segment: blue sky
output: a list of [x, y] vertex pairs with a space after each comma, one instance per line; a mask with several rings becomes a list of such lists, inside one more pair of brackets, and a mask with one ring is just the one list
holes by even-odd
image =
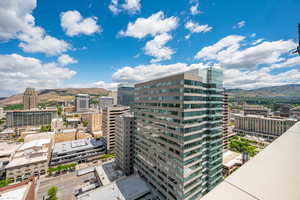
[[300, 58], [289, 54], [290, 49], [296, 48], [297, 38], [297, 23], [300, 23], [300, 0], [254, 0], [250, 1], [222, 0], [112, 0], [43, 0], [1, 0], [0, 8], [0, 96], [21, 92], [29, 85], [39, 89], [46, 88], [71, 87], [103, 87], [109, 89], [115, 89], [117, 84], [123, 82], [137, 82], [197, 67], [214, 66], [221, 66], [225, 68], [225, 87], [234, 88], [238, 87], [248, 89], [276, 85], [295, 83], [300, 83]]

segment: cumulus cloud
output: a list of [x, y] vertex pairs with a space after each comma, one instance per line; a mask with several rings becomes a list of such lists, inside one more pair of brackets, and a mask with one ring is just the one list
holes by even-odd
[[41, 27], [35, 26], [35, 19], [32, 15], [32, 11], [36, 8], [36, 0], [13, 0], [15, 1], [7, 0], [0, 0], [0, 40], [4, 40], [4, 41], [12, 39], [18, 39], [21, 41], [19, 45], [25, 52], [29, 52], [33, 53], [38, 52], [44, 53], [48, 55], [56, 55], [68, 50], [70, 46], [67, 42], [58, 39], [51, 36], [47, 35], [45, 30]]
[[73, 58], [66, 54], [62, 54], [64, 55], [59, 56], [57, 60], [58, 63], [63, 66], [76, 63], [78, 62], [77, 60]]
[[91, 35], [97, 32], [101, 32], [101, 28], [97, 23], [97, 18], [95, 17], [83, 18], [81, 14], [78, 11], [74, 10], [73, 11], [69, 11], [61, 13], [60, 18], [61, 16], [61, 26], [65, 32], [68, 36], [75, 36], [81, 34], [87, 35]]
[[118, 14], [122, 11], [121, 10], [118, 5], [118, 0], [111, 0], [111, 3], [109, 4], [109, 8], [113, 14], [117, 15]]
[[259, 66], [265, 64], [271, 64], [282, 61], [283, 55], [288, 53], [290, 49], [294, 48], [297, 45], [291, 40], [281, 40], [269, 42], [267, 41], [264, 42], [248, 48], [240, 49], [241, 45], [241, 42], [245, 42], [245, 36], [231, 35], [222, 39], [213, 45], [202, 48], [195, 56], [196, 59], [213, 60], [220, 62], [221, 65], [227, 68], [233, 68], [254, 69]]
[[127, 30], [123, 30], [119, 32], [119, 35], [124, 36], [132, 37], [140, 39], [145, 37], [148, 35], [154, 36], [158, 34], [165, 33], [175, 29], [177, 27], [178, 23], [178, 18], [174, 17], [165, 18], [164, 13], [160, 11], [156, 13], [147, 18], [138, 18], [134, 23], [130, 22], [127, 27]]
[[172, 36], [168, 33], [173, 30], [177, 28], [178, 22], [178, 18], [174, 17], [165, 18], [164, 13], [161, 11], [154, 14], [147, 18], [138, 18], [134, 23], [130, 22], [127, 27], [127, 30], [123, 30], [118, 33], [122, 36], [132, 37], [140, 39], [150, 35], [155, 38], [147, 42], [144, 48], [145, 54], [155, 57], [150, 62], [159, 62], [163, 60], [167, 60], [171, 59], [171, 55], [175, 53], [170, 47], [165, 46], [166, 43], [172, 39]]
[[155, 57], [155, 59], [152, 59], [151, 62], [158, 62], [162, 60], [167, 60], [171, 59], [171, 55], [175, 53], [174, 52], [170, 47], [164, 46], [166, 43], [172, 39], [172, 36], [166, 33], [163, 33], [163, 34], [155, 36], [153, 40], [147, 42], [145, 48], [145, 54]]
[[130, 14], [134, 14], [140, 11], [141, 7], [141, 5], [140, 0], [125, 0], [125, 3], [121, 5], [119, 5], [119, 1], [117, 0], [111, 0], [111, 3], [109, 4], [109, 8], [113, 14], [117, 15], [118, 14], [123, 10], [128, 12]]
[[13, 93], [25, 91], [23, 90], [27, 87], [30, 86], [40, 89], [45, 88], [56, 88], [62, 86], [63, 82], [68, 79], [72, 78], [76, 73], [76, 72], [69, 69], [63, 67], [56, 63], [44, 63], [37, 59], [30, 57], [25, 57], [17, 54], [13, 54], [3, 55], [0, 54], [0, 90], [13, 91]]
[[193, 15], [197, 15], [203, 13], [199, 10], [198, 6], [199, 8], [199, 4], [197, 2], [196, 4], [191, 6], [190, 11], [191, 14]]
[[182, 72], [198, 68], [203, 68], [209, 66], [208, 64], [198, 63], [189, 65], [185, 63], [176, 63], [174, 64], [165, 65], [159, 64], [139, 65], [134, 67], [126, 66], [116, 71], [112, 76], [113, 81], [118, 82], [131, 82], [135, 83], [158, 78]]
[[185, 24], [185, 28], [189, 30], [192, 33], [203, 33], [208, 32], [212, 30], [212, 26], [211, 28], [208, 24], [203, 25], [199, 25], [198, 23], [190, 21], [189, 21]]
[[245, 26], [246, 25], [246, 21], [241, 21], [239, 22], [235, 25], [232, 27], [235, 29], [239, 29]]

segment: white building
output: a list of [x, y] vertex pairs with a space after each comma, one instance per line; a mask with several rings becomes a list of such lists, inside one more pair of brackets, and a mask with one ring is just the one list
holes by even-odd
[[7, 179], [10, 179], [14, 181], [20, 181], [28, 179], [30, 177], [45, 174], [48, 168], [48, 160], [49, 150], [51, 143], [51, 139], [40, 139], [35, 141], [26, 142], [21, 146], [17, 149], [11, 158], [8, 165], [5, 167], [6, 171], [6, 175]]

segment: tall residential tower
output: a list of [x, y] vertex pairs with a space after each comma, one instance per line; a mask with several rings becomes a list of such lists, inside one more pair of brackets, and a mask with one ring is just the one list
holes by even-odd
[[38, 95], [35, 89], [33, 88], [26, 88], [26, 89], [23, 95], [23, 102], [24, 110], [29, 110], [37, 108], [38, 100]]
[[206, 69], [199, 69], [146, 82], [135, 85], [135, 105], [134, 112], [136, 120], [135, 147], [134, 170], [144, 178], [153, 188], [154, 193], [158, 199], [179, 200], [194, 200], [200, 198], [218, 184], [222, 179], [222, 156], [223, 108], [223, 70], [215, 68], [210, 68]]

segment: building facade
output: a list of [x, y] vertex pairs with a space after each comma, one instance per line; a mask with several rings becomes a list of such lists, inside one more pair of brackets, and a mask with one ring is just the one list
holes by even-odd
[[52, 119], [57, 118], [57, 110], [55, 109], [49, 109], [45, 110], [20, 110], [8, 111], [6, 117], [7, 118], [6, 125], [9, 128], [13, 128], [30, 127], [46, 125], [50, 125], [52, 121]]
[[243, 135], [251, 136], [259, 138], [261, 138], [266, 141], [271, 142], [273, 141], [285, 132], [297, 122], [297, 121], [293, 119], [281, 118], [275, 118], [265, 117], [257, 115], [246, 115], [248, 116], [240, 115], [235, 115], [235, 126], [234, 130], [238, 135], [245, 136]]
[[229, 146], [229, 134], [228, 130], [229, 122], [229, 108], [228, 103], [229, 99], [228, 98], [228, 94], [226, 93], [224, 93], [224, 97], [223, 102], [224, 100], [223, 109], [223, 124], [224, 122], [223, 127], [223, 148], [224, 150], [228, 150]]
[[99, 106], [102, 110], [103, 109], [107, 107], [110, 107], [114, 105], [114, 98], [112, 97], [99, 97]]
[[87, 112], [89, 109], [89, 104], [90, 96], [87, 94], [78, 94], [77, 96], [76, 94], [75, 101], [75, 108], [76, 112]]
[[23, 95], [23, 104], [24, 110], [29, 110], [34, 109], [38, 107], [38, 95], [35, 89], [33, 88], [26, 88], [26, 89]]
[[51, 149], [50, 145], [52, 140], [48, 139], [33, 140], [35, 141], [26, 142], [19, 148], [16, 151], [13, 155], [7, 166], [5, 167], [6, 171], [6, 178], [12, 180], [13, 182], [18, 181], [22, 181], [27, 179], [33, 176], [37, 176], [46, 174], [48, 168], [49, 152]]
[[119, 84], [117, 93], [118, 97], [117, 96], [118, 105], [129, 106], [133, 105], [134, 103], [134, 85], [130, 84]]
[[103, 109], [102, 125], [103, 127], [103, 135], [106, 139], [107, 143], [107, 148], [109, 152], [113, 152], [115, 147], [115, 142], [116, 142], [115, 138], [116, 138], [115, 134], [116, 126], [116, 117], [128, 111], [129, 111], [129, 107], [121, 106], [114, 106], [112, 107], [107, 107]]
[[116, 117], [115, 139], [116, 144], [115, 147], [115, 159], [117, 166], [121, 168], [123, 172], [127, 175], [131, 175], [133, 172], [133, 145], [134, 137], [133, 139], [134, 125], [134, 117], [132, 113], [128, 112], [123, 114]]
[[210, 68], [206, 69], [199, 69], [146, 82], [135, 85], [135, 104], [134, 113], [136, 121], [135, 146], [134, 169], [142, 177], [152, 186], [156, 199], [181, 200], [194, 200], [200, 198], [218, 184], [222, 179], [223, 111], [223, 73], [221, 69]]

